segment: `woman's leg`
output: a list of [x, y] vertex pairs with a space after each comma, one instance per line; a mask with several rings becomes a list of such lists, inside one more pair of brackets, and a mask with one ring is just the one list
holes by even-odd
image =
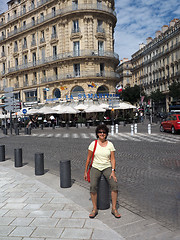
[[117, 191], [111, 191], [112, 207], [112, 209], [115, 210], [116, 209], [117, 199], [117, 194], [118, 196]]
[[112, 177], [111, 178], [110, 180], [109, 178], [111, 174], [112, 170], [111, 168], [106, 168], [108, 169], [103, 170], [103, 173], [105, 177], [109, 183], [111, 191], [112, 207], [112, 213], [116, 218], [120, 218], [121, 216], [118, 212], [116, 206], [117, 202], [118, 190], [118, 186], [117, 181], [116, 183]]
[[97, 213], [97, 192], [98, 182], [101, 175], [101, 171], [99, 171], [99, 170], [92, 167], [90, 174], [90, 180], [91, 178], [90, 185], [90, 193], [93, 206], [93, 211], [94, 209]]

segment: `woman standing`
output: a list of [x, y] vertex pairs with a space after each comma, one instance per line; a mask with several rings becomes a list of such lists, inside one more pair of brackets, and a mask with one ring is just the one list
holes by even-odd
[[[115, 168], [116, 164], [115, 157], [115, 149], [113, 144], [109, 141], [107, 139], [108, 134], [109, 130], [107, 126], [105, 125], [100, 125], [96, 127], [97, 145], [95, 150], [93, 162], [90, 174], [90, 180], [91, 178], [90, 187], [90, 192], [93, 206], [93, 210], [92, 211], [89, 215], [90, 218], [94, 218], [98, 213], [97, 206], [97, 192], [98, 182], [101, 176], [101, 172], [103, 174], [109, 183], [111, 191], [112, 205], [112, 209], [111, 213], [117, 218], [120, 218], [121, 216], [118, 212], [116, 207], [118, 188], [117, 183], [117, 179], [115, 173]], [[86, 163], [84, 175], [84, 178], [87, 182], [87, 176], [88, 166], [90, 162], [92, 157], [95, 144], [95, 140], [89, 146], [88, 150], [88, 154]]]

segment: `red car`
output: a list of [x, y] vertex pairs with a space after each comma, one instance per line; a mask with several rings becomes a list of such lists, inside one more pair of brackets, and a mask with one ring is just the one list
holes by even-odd
[[175, 133], [178, 131], [180, 131], [180, 114], [171, 114], [173, 115], [169, 115], [166, 121], [161, 122], [160, 129], [161, 132], [168, 131], [169, 131], [174, 134]]

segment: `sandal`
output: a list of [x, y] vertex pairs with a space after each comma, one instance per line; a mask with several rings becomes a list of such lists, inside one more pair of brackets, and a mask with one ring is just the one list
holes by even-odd
[[115, 218], [121, 218], [121, 216], [118, 212], [117, 209], [112, 210], [114, 209], [112, 209], [111, 213], [113, 214]]
[[91, 213], [89, 214], [89, 218], [95, 218], [98, 213], [98, 211], [93, 209]]

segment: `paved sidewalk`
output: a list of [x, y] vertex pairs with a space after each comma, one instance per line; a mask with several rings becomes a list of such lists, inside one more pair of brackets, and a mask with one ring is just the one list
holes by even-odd
[[0, 240], [51, 240], [64, 239], [68, 240], [79, 239], [89, 240], [87, 239], [120, 240], [126, 239], [131, 240], [147, 240], [151, 239], [158, 240], [176, 240], [180, 239], [180, 233], [171, 231], [160, 225], [153, 219], [149, 218], [143, 218], [121, 207], [120, 210], [122, 217], [121, 219], [115, 219], [111, 214], [111, 210], [100, 211], [96, 219], [89, 219], [88, 215], [92, 207], [88, 190], [79, 186], [75, 182], [71, 188], [64, 189], [60, 188], [60, 178], [48, 172], [42, 176], [34, 176], [34, 169], [26, 165], [20, 168], [14, 168], [14, 164], [10, 159], [0, 163], [1, 172], [0, 173]]

